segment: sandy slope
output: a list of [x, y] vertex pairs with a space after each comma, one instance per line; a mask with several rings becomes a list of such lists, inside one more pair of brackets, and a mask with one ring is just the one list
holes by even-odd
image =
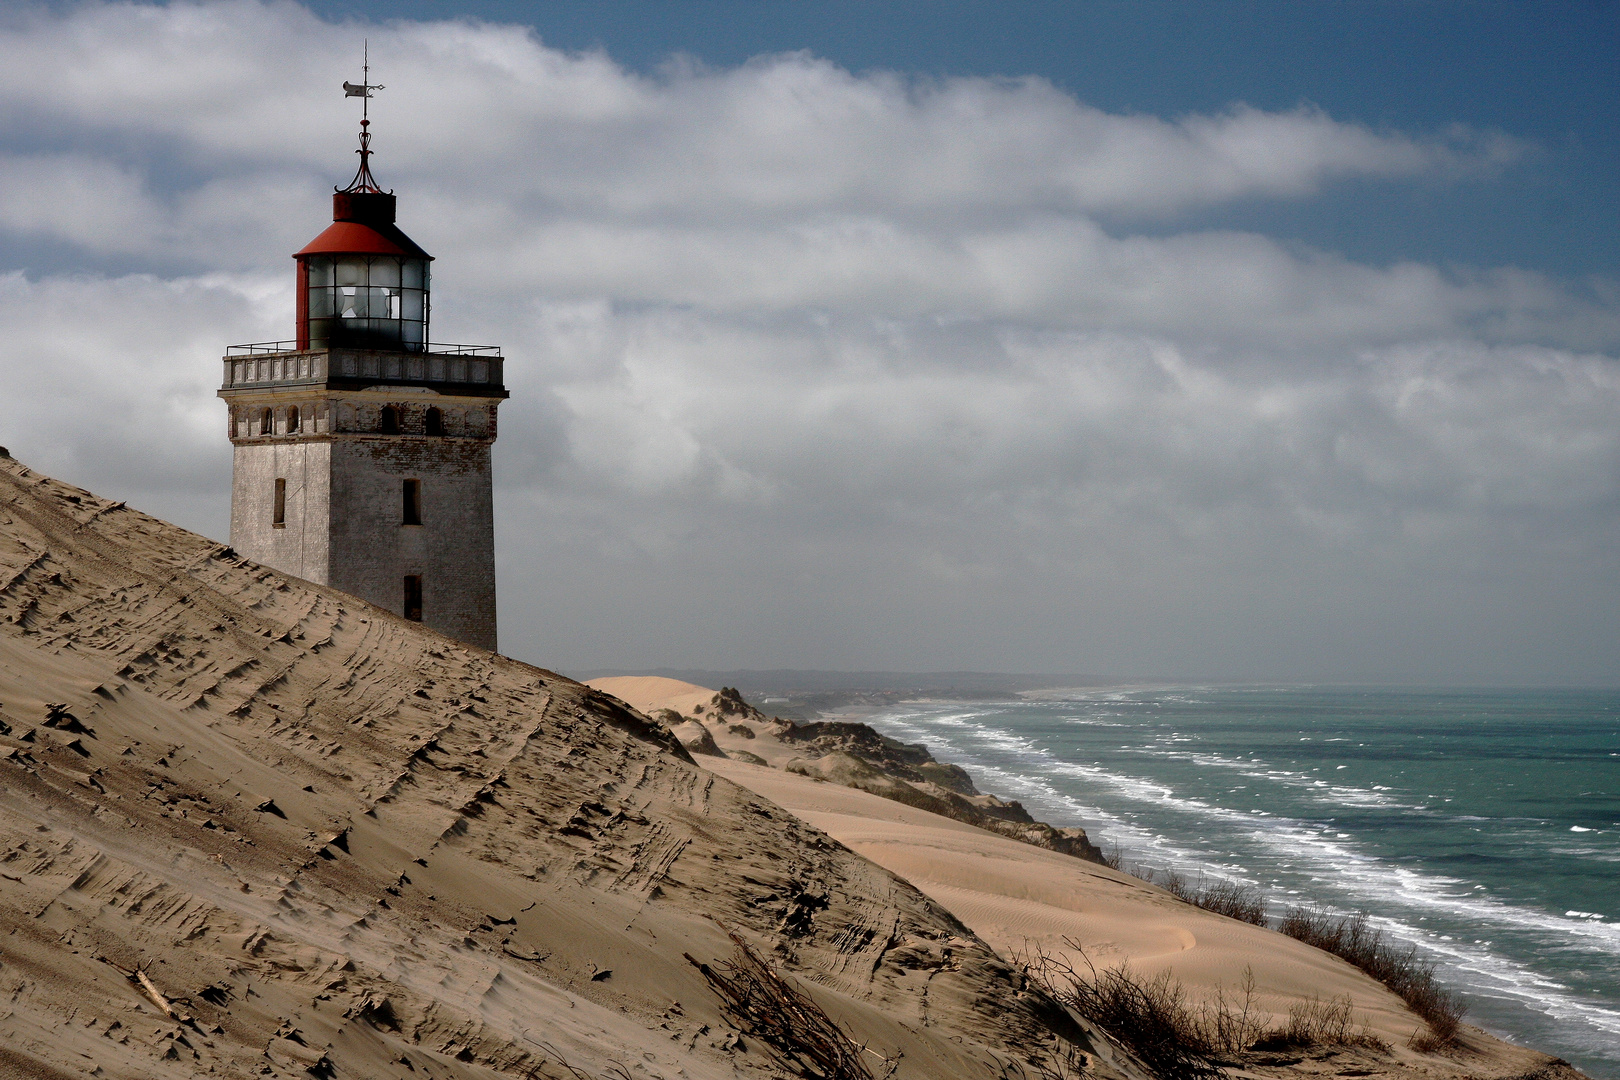
[[[1279, 1025], [1300, 998], [1350, 997], [1357, 1021], [1392, 1045], [1390, 1056], [1369, 1055], [1360, 1068], [1441, 1076], [1533, 1074], [1549, 1065], [1547, 1056], [1507, 1044], [1475, 1029], [1468, 1029], [1464, 1050], [1446, 1056], [1414, 1053], [1407, 1045], [1410, 1035], [1426, 1026], [1383, 986], [1341, 960], [1278, 933], [1200, 910], [1132, 877], [1096, 864], [1031, 846], [868, 793], [755, 764], [705, 757], [704, 766], [762, 795], [913, 884], [938, 901], [1007, 958], [1038, 950], [1073, 957], [1070, 942], [1078, 942], [1100, 968], [1124, 961], [1148, 976], [1167, 970], [1186, 988], [1190, 1000], [1211, 1000], [1217, 986], [1233, 994], [1248, 971], [1254, 975], [1257, 1005]], [[693, 716], [692, 705], [713, 701], [713, 692], [674, 680], [641, 677], [592, 680], [592, 685], [616, 694], [646, 713], [669, 707]], [[762, 727], [755, 739], [738, 744], [774, 763], [796, 751], [791, 747], [774, 747]], [[727, 723], [711, 725], [723, 747]]]
[[586, 684], [613, 695], [648, 716], [661, 709], [669, 709], [683, 716], [699, 715], [710, 706], [716, 694], [715, 690], [678, 680], [657, 676], [614, 676], [588, 680]]
[[[899, 1061], [896, 1077], [996, 1078], [1029, 1070], [1066, 1024], [1007, 964], [930, 898], [797, 818], [692, 761], [666, 731], [601, 694], [556, 675], [454, 643], [345, 595], [251, 565], [226, 547], [33, 473], [8, 458], [0, 475], [0, 1076], [567, 1077], [563, 1065], [636, 1077], [767, 1075], [770, 1063], [757, 1041], [732, 1039], [712, 993], [682, 953], [710, 961], [732, 953], [724, 931], [737, 930], [797, 977], [858, 1038]], [[140, 967], [175, 1010], [171, 1017], [127, 974]]]

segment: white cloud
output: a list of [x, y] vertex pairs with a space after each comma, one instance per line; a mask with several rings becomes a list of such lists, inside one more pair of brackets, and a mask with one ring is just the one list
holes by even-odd
[[0, 157], [0, 229], [27, 237], [48, 237], [103, 251], [148, 253], [156, 243], [155, 208], [138, 173], [83, 154]]
[[17, 127], [43, 134], [76, 127], [156, 140], [179, 161], [213, 170], [297, 166], [326, 171], [342, 160], [350, 107], [333, 95], [334, 75], [352, 66], [354, 38], [367, 34], [389, 87], [377, 101], [379, 147], [393, 175], [454, 180], [453, 190], [539, 201], [552, 208], [727, 221], [840, 209], [907, 216], [1055, 212], [1159, 215], [1236, 199], [1310, 195], [1334, 179], [1409, 177], [1489, 172], [1515, 159], [1523, 148], [1507, 135], [1458, 130], [1429, 137], [1377, 131], [1304, 107], [1277, 114], [1237, 105], [1221, 114], [1167, 119], [1092, 109], [1038, 78], [921, 80], [883, 73], [857, 76], [806, 54], [783, 54], [723, 72], [677, 64], [658, 77], [632, 76], [599, 54], [565, 55], [514, 28], [451, 22], [333, 29], [294, 5], [239, 2], [192, 5], [88, 4], [62, 19], [39, 12], [0, 32], [0, 92]]
[[1502, 133], [1378, 131], [1307, 108], [1164, 118], [1102, 113], [1040, 81], [858, 76], [804, 54], [765, 57], [727, 71], [676, 63], [653, 78], [626, 72], [600, 54], [562, 54], [518, 29], [463, 22], [330, 27], [293, 4], [88, 5], [13, 14], [0, 31], [0, 242], [18, 254], [0, 269], [0, 440], [30, 463], [220, 534], [230, 482], [222, 407], [212, 396], [225, 343], [286, 337], [291, 323], [290, 253], [323, 227], [328, 190], [352, 169], [352, 104], [335, 95], [364, 34], [377, 64], [378, 173], [401, 192], [401, 225], [436, 255], [435, 338], [503, 342], [512, 389], [497, 450], [504, 642], [521, 656], [555, 664], [1038, 668], [1122, 674], [1500, 679], [1609, 677], [1620, 637], [1620, 561], [1611, 544], [1620, 513], [1620, 302], [1613, 281], [1567, 282], [1515, 269], [1365, 263], [1248, 234], [1176, 227], [1190, 211], [1239, 200], [1332, 199], [1336, 182], [1483, 183], [1524, 151]]

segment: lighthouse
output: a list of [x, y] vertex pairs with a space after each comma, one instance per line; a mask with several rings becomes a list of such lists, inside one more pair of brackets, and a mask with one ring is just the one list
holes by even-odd
[[[296, 279], [295, 336], [290, 340], [230, 346], [225, 354], [222, 386], [234, 452], [230, 543], [240, 554], [283, 572], [337, 588], [474, 646], [497, 648], [491, 462], [499, 403], [507, 397], [499, 347], [431, 343], [431, 256], [396, 225], [396, 193], [382, 190], [371, 175], [369, 115], [362, 116], [358, 169], [349, 186], [334, 191], [332, 223], [294, 255]], [[349, 95], [367, 97], [378, 86], [343, 84]]]

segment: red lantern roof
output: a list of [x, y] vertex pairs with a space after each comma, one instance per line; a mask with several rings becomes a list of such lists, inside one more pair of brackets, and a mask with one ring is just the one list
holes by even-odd
[[391, 193], [350, 191], [334, 192], [334, 222], [293, 257], [298, 258], [314, 255], [389, 255], [429, 260], [433, 258], [394, 225], [395, 198]]
[[388, 227], [385, 231], [355, 222], [335, 222], [296, 254], [295, 258], [326, 254], [392, 255], [424, 259], [433, 259], [396, 227]]

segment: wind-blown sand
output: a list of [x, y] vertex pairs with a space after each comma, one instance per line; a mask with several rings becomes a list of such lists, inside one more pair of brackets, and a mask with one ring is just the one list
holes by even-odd
[[1006, 962], [919, 891], [749, 791], [693, 763], [668, 731], [570, 679], [453, 642], [346, 595], [252, 565], [224, 546], [38, 475], [7, 458], [0, 472], [0, 1076], [569, 1077], [562, 1061], [593, 1076], [727, 1078], [775, 1071], [757, 1039], [738, 1039], [685, 952], [708, 963], [734, 954], [725, 932], [737, 931], [801, 982], [858, 1039], [899, 1062], [896, 1077], [998, 1078], [1033, 1066], [1067, 1024]]
[[[1357, 1023], [1392, 1045], [1388, 1066], [1406, 1065], [1430, 1074], [1532, 1073], [1548, 1064], [1547, 1056], [1507, 1044], [1475, 1028], [1465, 1028], [1462, 1048], [1447, 1055], [1417, 1053], [1407, 1045], [1413, 1033], [1427, 1028], [1393, 993], [1345, 961], [1273, 931], [1204, 911], [1136, 878], [1095, 863], [1035, 847], [863, 791], [756, 764], [704, 756], [704, 766], [756, 792], [906, 880], [943, 905], [1004, 956], [1015, 957], [1040, 950], [1076, 961], [1074, 942], [1101, 968], [1124, 962], [1147, 977], [1166, 970], [1183, 985], [1191, 1002], [1211, 1002], [1218, 986], [1230, 997], [1252, 972], [1257, 1002], [1274, 1027], [1286, 1022], [1289, 1008], [1302, 999], [1349, 997]], [[779, 765], [796, 750], [776, 743], [760, 724], [753, 740], [727, 742], [729, 721], [713, 722], [713, 691], [669, 679], [617, 677], [590, 681], [649, 714], [668, 707], [701, 720], [706, 714], [720, 746], [740, 746]]]

